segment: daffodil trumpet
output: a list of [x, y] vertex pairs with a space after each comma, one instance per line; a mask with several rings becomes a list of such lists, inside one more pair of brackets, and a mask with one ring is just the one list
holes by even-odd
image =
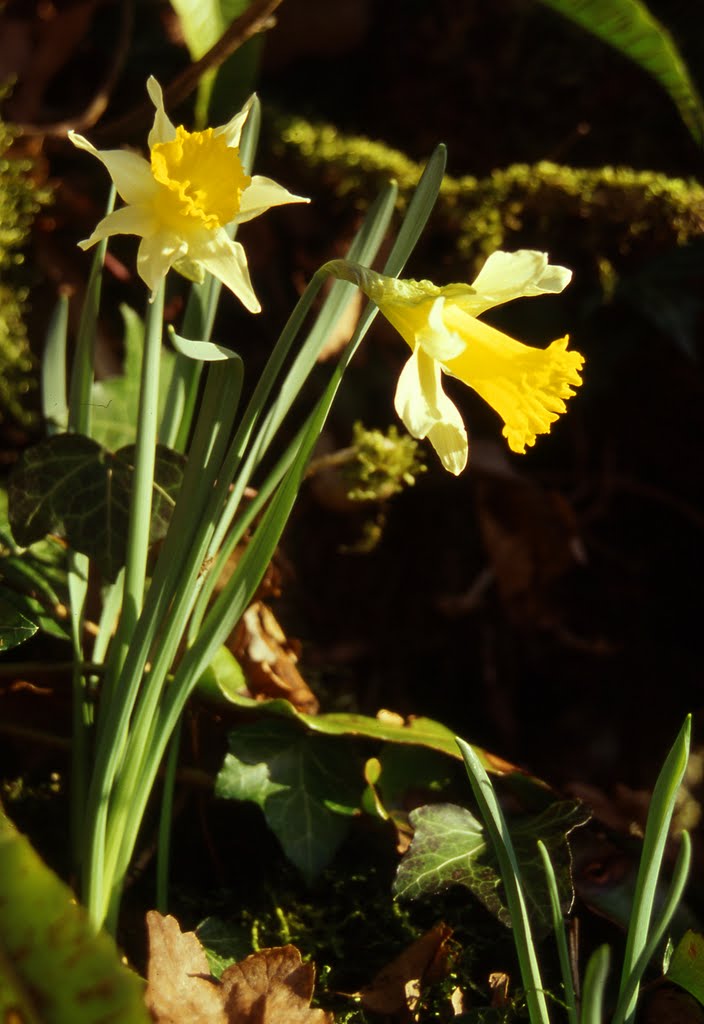
[[568, 268], [549, 264], [547, 254], [527, 249], [511, 253], [493, 252], [472, 284], [437, 286], [429, 281], [396, 280], [349, 261], [335, 260], [325, 266], [330, 273], [356, 284], [377, 306], [410, 347], [411, 354], [400, 375], [394, 399], [395, 410], [413, 438], [430, 440], [446, 470], [456, 475], [466, 467], [470, 444], [461, 414], [442, 388], [442, 373], [458, 378], [482, 396], [504, 420], [503, 434], [513, 452], [522, 453], [566, 410], [565, 402], [582, 382], [579, 372], [585, 360], [579, 352], [568, 350], [568, 335], [552, 342], [545, 350], [529, 346], [478, 319], [487, 310], [516, 298], [562, 292], [572, 277]]
[[69, 131], [69, 140], [101, 161], [109, 172], [118, 194], [127, 204], [107, 215], [80, 246], [85, 249], [114, 234], [133, 234], [140, 237], [136, 269], [153, 294], [171, 267], [187, 266], [196, 272], [209, 272], [233, 292], [250, 312], [259, 312], [261, 308], [252, 286], [244, 246], [230, 237], [228, 226], [241, 224], [278, 205], [309, 201], [293, 194], [269, 178], [245, 173], [239, 154], [240, 136], [255, 97], [251, 97], [226, 125], [193, 132], [174, 126], [165, 111], [161, 86], [153, 76], [148, 79], [147, 89], [155, 108], [154, 122], [148, 137], [150, 160], [127, 150], [97, 150], [85, 137]]

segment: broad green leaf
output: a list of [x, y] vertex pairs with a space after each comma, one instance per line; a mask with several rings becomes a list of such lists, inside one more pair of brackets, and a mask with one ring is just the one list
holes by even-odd
[[196, 686], [195, 694], [208, 700], [220, 701], [222, 695], [236, 694], [246, 688], [246, 680], [242, 669], [238, 661], [227, 647], [222, 646], [218, 651], [208, 667], [200, 677]]
[[[27, 546], [51, 533], [65, 538], [70, 547], [91, 557], [99, 567], [105, 579], [113, 581], [125, 562], [130, 493], [133, 473], [134, 446], [125, 447], [113, 454], [83, 435], [58, 434], [25, 451], [11, 475], [8, 486], [9, 518], [14, 537], [19, 544]], [[184, 457], [163, 446], [157, 446], [150, 538], [150, 544], [160, 540], [165, 534], [182, 478]]]
[[[197, 61], [218, 41], [232, 22], [246, 11], [250, 4], [250, 0], [172, 0], [172, 5], [178, 14], [184, 39], [192, 59]], [[260, 39], [253, 39], [226, 60], [216, 72], [209, 72], [201, 79], [196, 106], [198, 124], [205, 124], [212, 93], [217, 81], [217, 92], [229, 101], [225, 117], [230, 118], [237, 110], [231, 108], [233, 102], [239, 102], [251, 89], [260, 51]], [[214, 106], [219, 109], [222, 105], [218, 98]]]
[[702, 1004], [704, 1004], [704, 935], [688, 930], [677, 945], [672, 955], [665, 977], [687, 991]]
[[691, 134], [699, 145], [704, 144], [704, 105], [686, 65], [671, 34], [651, 13], [641, 0], [542, 0], [543, 3], [594, 34], [632, 60], [654, 77], [669, 94]]
[[0, 653], [19, 645], [32, 637], [38, 630], [39, 626], [21, 614], [14, 605], [6, 599], [5, 588], [0, 588]]
[[229, 734], [229, 750], [216, 781], [215, 794], [223, 798], [252, 801], [261, 807], [269, 826], [277, 837], [286, 855], [310, 883], [329, 862], [348, 831], [348, 818], [358, 810], [362, 784], [361, 767], [352, 756], [341, 757], [340, 745], [326, 738], [308, 734], [293, 722], [271, 719], [244, 725]]
[[243, 925], [225, 921], [215, 916], [208, 916], [196, 927], [196, 934], [205, 951], [212, 974], [218, 978], [229, 965], [240, 961], [253, 952], [251, 930]]
[[47, 868], [25, 838], [17, 832], [0, 809], [0, 1021], [23, 1021], [27, 1024], [95, 1024], [99, 1021], [114, 1021], [123, 1024], [148, 1024], [150, 1019], [143, 1001], [143, 981], [123, 965], [113, 941], [104, 933], [94, 934], [85, 912], [77, 903], [70, 889]]
[[[511, 920], [500, 885], [500, 873], [495, 855], [488, 847], [484, 828], [468, 810], [452, 804], [434, 804], [411, 811], [410, 819], [415, 831], [411, 846], [399, 866], [393, 892], [397, 897], [411, 899], [433, 894], [455, 884], [466, 886], [501, 921], [510, 928]], [[569, 911], [573, 896], [570, 874], [570, 856], [566, 837], [572, 829], [584, 823], [588, 817], [581, 805], [572, 801], [557, 801], [540, 814], [523, 817], [510, 824], [511, 838], [519, 865], [532, 922], [538, 934], [546, 934], [552, 927], [551, 911], [542, 862], [536, 844], [540, 838], [550, 852], [563, 908]]]
[[[120, 310], [124, 323], [124, 355], [122, 375], [93, 382], [91, 396], [91, 436], [99, 443], [111, 451], [132, 443], [135, 439], [138, 410], [142, 353], [144, 338], [144, 324], [139, 315], [129, 306], [122, 304]], [[159, 380], [159, 418], [162, 414], [176, 356], [166, 348], [162, 346]]]

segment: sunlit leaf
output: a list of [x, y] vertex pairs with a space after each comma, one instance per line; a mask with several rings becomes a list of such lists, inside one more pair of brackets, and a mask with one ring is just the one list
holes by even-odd
[[216, 781], [215, 794], [223, 798], [252, 801], [261, 807], [269, 826], [277, 837], [288, 859], [297, 866], [307, 880], [311, 881], [329, 862], [347, 833], [349, 816], [357, 811], [363, 784], [361, 766], [352, 755], [341, 757], [339, 744], [327, 738], [309, 735], [294, 723], [279, 719], [262, 720], [242, 726], [229, 734], [229, 750]]
[[[141, 317], [129, 306], [122, 304], [120, 308], [124, 324], [124, 348], [123, 371], [121, 375], [93, 382], [91, 394], [91, 436], [104, 447], [115, 450], [135, 441], [138, 408], [142, 353], [144, 337], [144, 327]], [[163, 410], [175, 360], [175, 355], [163, 346], [160, 355], [159, 390], [159, 418]]]
[[[10, 525], [16, 541], [22, 545], [29, 545], [51, 533], [65, 538], [70, 547], [93, 558], [106, 580], [114, 580], [125, 563], [130, 494], [133, 474], [134, 446], [129, 446], [113, 454], [83, 435], [58, 434], [26, 450], [11, 475], [8, 487]], [[182, 478], [184, 457], [162, 446], [157, 447], [150, 536], [150, 544], [160, 540], [165, 534]]]
[[32, 637], [38, 630], [38, 625], [31, 621], [18, 611], [14, 605], [7, 600], [3, 593], [5, 588], [0, 588], [0, 653], [19, 645]]
[[[409, 816], [415, 831], [411, 847], [399, 865], [393, 892], [397, 897], [411, 899], [433, 894], [456, 884], [466, 886], [503, 923], [510, 927], [510, 915], [505, 905], [495, 853], [488, 848], [485, 829], [467, 809], [451, 804], [437, 804], [419, 808]], [[532, 923], [538, 933], [546, 933], [552, 926], [548, 894], [542, 864], [536, 844], [540, 838], [549, 850], [563, 906], [566, 912], [572, 904], [573, 892], [570, 875], [570, 856], [566, 837], [572, 829], [586, 821], [588, 816], [581, 805], [573, 801], [557, 801], [541, 813], [523, 817], [510, 823], [511, 838], [520, 868]]]
[[541, 0], [545, 4], [594, 34], [632, 60], [654, 77], [669, 94], [676, 105], [683, 120], [695, 140], [700, 144], [704, 143], [704, 105], [677, 46], [669, 31], [653, 16], [641, 0]]
[[694, 996], [700, 1003], [704, 1005], [704, 935], [688, 930], [677, 945], [673, 953], [666, 973], [666, 977]]
[[122, 1024], [148, 1024], [150, 1019], [143, 1001], [143, 984], [140, 978], [122, 964], [113, 940], [103, 933], [95, 935], [86, 913], [77, 903], [70, 889], [46, 867], [25, 838], [18, 833], [0, 809], [0, 1019], [4, 1022], [41, 1022], [45, 1024], [93, 1024], [97, 1021], [118, 1021]]

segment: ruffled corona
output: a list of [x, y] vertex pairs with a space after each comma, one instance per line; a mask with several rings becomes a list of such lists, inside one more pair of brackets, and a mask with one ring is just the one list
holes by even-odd
[[277, 205], [309, 200], [293, 195], [269, 178], [245, 175], [239, 156], [240, 136], [254, 99], [250, 98], [241, 111], [225, 125], [196, 132], [174, 127], [165, 112], [161, 87], [152, 76], [146, 86], [155, 107], [154, 123], [149, 134], [150, 161], [132, 152], [117, 150], [99, 151], [82, 136], [69, 131], [71, 141], [103, 162], [125, 204], [104, 218], [81, 247], [85, 249], [114, 234], [134, 234], [141, 237], [137, 260], [138, 273], [153, 292], [172, 266], [187, 265], [212, 274], [228, 287], [252, 313], [261, 310], [251, 284], [245, 251], [240, 243], [232, 240], [225, 227], [244, 222]]
[[446, 469], [457, 475], [467, 465], [468, 441], [461, 415], [442, 387], [442, 372], [462, 380], [490, 404], [504, 421], [503, 433], [512, 451], [523, 453], [566, 409], [565, 402], [581, 382], [579, 373], [584, 361], [582, 354], [567, 350], [568, 336], [556, 340], [544, 350], [523, 344], [476, 318], [487, 309], [515, 298], [560, 292], [572, 279], [569, 269], [548, 264], [547, 254], [526, 250], [513, 253], [496, 252], [490, 257], [472, 285], [453, 284], [440, 288], [430, 282], [391, 279], [345, 260], [327, 264], [334, 274], [358, 285], [370, 297], [411, 348], [411, 356], [401, 372], [395, 396], [395, 408], [410, 434], [418, 439], [429, 438]]

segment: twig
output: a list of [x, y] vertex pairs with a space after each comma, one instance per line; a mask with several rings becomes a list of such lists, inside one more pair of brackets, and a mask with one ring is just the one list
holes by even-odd
[[[164, 91], [165, 107], [176, 106], [185, 100], [196, 87], [200, 79], [206, 72], [219, 66], [251, 37], [272, 27], [275, 23], [272, 14], [283, 0], [255, 0], [249, 8], [233, 22], [207, 53], [174, 78]], [[98, 129], [94, 134], [102, 142], [127, 138], [139, 128], [148, 125], [153, 115], [153, 106], [150, 101], [146, 101], [123, 116]]]

